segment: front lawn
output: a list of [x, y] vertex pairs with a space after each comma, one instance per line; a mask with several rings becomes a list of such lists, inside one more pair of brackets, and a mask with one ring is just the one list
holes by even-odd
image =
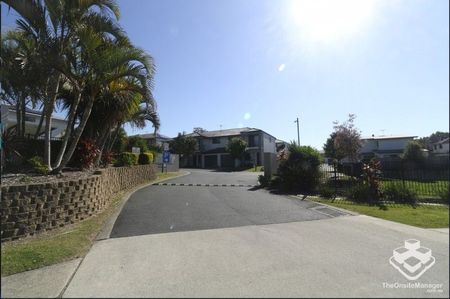
[[391, 186], [404, 186], [411, 190], [415, 191], [419, 197], [434, 197], [439, 198], [444, 191], [449, 190], [449, 182], [444, 180], [428, 181], [430, 182], [408, 180], [390, 179], [382, 179], [382, 186], [386, 187]]
[[246, 171], [253, 172], [260, 172], [264, 171], [263, 168], [264, 170], [263, 166], [257, 166], [255, 167], [257, 168], [253, 167], [246, 169]]
[[360, 203], [354, 203], [347, 201], [343, 201], [337, 200], [333, 202], [330, 200], [319, 198], [314, 198], [313, 201], [321, 202], [333, 206], [362, 214], [397, 222], [424, 228], [444, 228], [449, 227], [449, 210], [448, 206], [435, 206], [421, 205], [415, 206], [399, 204], [395, 205], [387, 205], [383, 207]]

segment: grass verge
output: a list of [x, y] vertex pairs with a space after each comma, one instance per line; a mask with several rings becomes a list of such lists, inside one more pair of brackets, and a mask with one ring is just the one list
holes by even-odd
[[164, 172], [164, 173], [159, 172], [158, 171], [156, 180], [168, 179], [172, 177], [178, 176], [179, 174], [179, 172], [166, 172], [168, 173]]
[[386, 187], [391, 186], [403, 186], [414, 191], [416, 193], [421, 197], [428, 197], [430, 196], [439, 198], [441, 196], [442, 192], [446, 192], [449, 188], [449, 182], [444, 180], [439, 180], [427, 182], [416, 181], [408, 180], [384, 179], [381, 184]]
[[[5, 276], [38, 268], [82, 257], [87, 253], [105, 222], [112, 214], [121, 202], [123, 196], [128, 190], [119, 193], [105, 210], [87, 219], [74, 224], [20, 240], [3, 243], [1, 245], [1, 276]], [[174, 172], [168, 173], [158, 173], [157, 180], [160, 180], [176, 176], [180, 173]]]
[[262, 172], [263, 170], [263, 166], [256, 166], [256, 168], [254, 167], [249, 168], [244, 171], [253, 172]]
[[425, 228], [445, 228], [449, 227], [449, 210], [448, 206], [433, 206], [421, 205], [415, 206], [399, 204], [395, 205], [387, 205], [382, 207], [374, 205], [359, 203], [354, 203], [347, 201], [340, 201], [338, 200], [333, 202], [330, 200], [318, 198], [311, 199], [312, 200], [340, 208], [371, 216], [414, 226]]

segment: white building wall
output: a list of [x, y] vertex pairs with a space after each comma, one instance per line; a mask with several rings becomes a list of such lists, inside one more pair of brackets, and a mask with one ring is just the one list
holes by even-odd
[[202, 151], [206, 151], [218, 148], [227, 147], [229, 139], [229, 137], [227, 136], [225, 137], [218, 137], [220, 141], [220, 143], [214, 144], [213, 142], [213, 138], [204, 138], [200, 139]]
[[439, 144], [437, 144], [433, 145], [433, 150], [431, 151], [435, 154], [448, 154], [449, 152], [449, 143], [444, 143], [440, 145], [442, 145], [442, 148], [439, 147]]
[[371, 152], [375, 150], [401, 150], [401, 151], [405, 149], [407, 145], [414, 138], [400, 138], [398, 139], [368, 139], [362, 140], [363, 143], [361, 149], [360, 148], [360, 153], [366, 153]]
[[360, 150], [361, 153], [373, 152], [372, 151], [377, 149], [377, 145], [375, 140], [362, 140], [362, 146]]
[[402, 139], [395, 139], [379, 140], [379, 145], [378, 149], [381, 150], [392, 150], [405, 149], [407, 145], [413, 138], [408, 139], [404, 138]]
[[[1, 114], [2, 112], [1, 120], [4, 127], [6, 129], [16, 125], [17, 121], [16, 111], [12, 109], [5, 105], [1, 105]], [[30, 113], [26, 113], [25, 118], [25, 134], [35, 134], [40, 120], [40, 115]], [[67, 120], [53, 117], [52, 122], [51, 128], [55, 128], [51, 133], [51, 137], [62, 137], [67, 125]], [[43, 123], [42, 132], [44, 129], [44, 125]]]
[[263, 152], [266, 153], [276, 153], [276, 149], [275, 138], [265, 133], [263, 133]]

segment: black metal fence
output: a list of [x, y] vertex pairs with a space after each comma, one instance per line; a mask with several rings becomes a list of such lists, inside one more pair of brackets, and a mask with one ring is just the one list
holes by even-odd
[[[449, 189], [449, 169], [448, 164], [433, 165], [429, 165], [413, 163], [399, 163], [394, 166], [392, 163], [387, 167], [381, 169], [381, 175], [380, 179], [381, 185], [381, 191], [392, 186], [397, 187], [404, 187], [416, 193], [419, 200], [429, 202], [444, 202], [448, 199]], [[321, 164], [322, 175], [321, 180], [322, 186], [326, 186], [336, 195], [344, 195], [357, 184], [361, 183], [362, 167], [362, 163], [357, 163], [353, 164], [346, 164], [335, 167], [333, 165]]]

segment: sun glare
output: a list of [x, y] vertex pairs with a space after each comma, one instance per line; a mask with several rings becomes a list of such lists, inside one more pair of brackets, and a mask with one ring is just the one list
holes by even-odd
[[374, 7], [374, 0], [293, 0], [289, 8], [289, 12], [291, 16], [291, 21], [295, 24], [299, 34], [314, 41], [325, 42], [333, 41], [353, 34], [361, 30], [365, 24], [371, 17]]

